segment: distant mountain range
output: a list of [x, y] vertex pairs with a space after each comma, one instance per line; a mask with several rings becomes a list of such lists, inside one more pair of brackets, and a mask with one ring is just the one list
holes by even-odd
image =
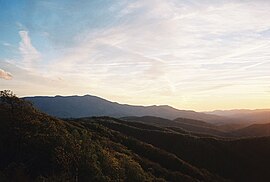
[[137, 122], [155, 126], [165, 128], [174, 131], [193, 135], [202, 137], [206, 137], [211, 136], [227, 138], [250, 137], [257, 137], [270, 136], [270, 123], [264, 124], [253, 124], [248, 126], [244, 126], [238, 129], [236, 128], [227, 129], [227, 128], [221, 125], [216, 125], [204, 122], [204, 121], [195, 120], [183, 118], [178, 118], [174, 120], [170, 120], [162, 118], [150, 116], [145, 116], [141, 117], [126, 117], [120, 118], [121, 120], [128, 121], [135, 123]]
[[[269, 156], [270, 148], [270, 124], [259, 124], [228, 132], [222, 131], [223, 126], [210, 124], [204, 121], [184, 118], [177, 118], [172, 120], [151, 116], [136, 117], [132, 116], [119, 118], [105, 117], [92, 117], [59, 119], [40, 112], [27, 102], [12, 95], [2, 94], [0, 98], [0, 162], [0, 181], [139, 181], [150, 181], [195, 182], [199, 181], [206, 182], [220, 182], [239, 181], [252, 182], [257, 181], [266, 182], [270, 180]], [[56, 102], [54, 97], [49, 103], [55, 108], [67, 107], [68, 102]], [[76, 111], [81, 101], [74, 102], [71, 98], [70, 102]], [[56, 97], [62, 99], [67, 100], [63, 97]], [[91, 108], [95, 108], [94, 104]]]
[[206, 112], [206, 114], [212, 114], [230, 118], [234, 119], [238, 121], [238, 123], [252, 124], [255, 123], [257, 124], [270, 123], [270, 109], [257, 109], [253, 110], [243, 109], [238, 109], [234, 110], [218, 110], [210, 112]]
[[180, 128], [181, 129], [187, 133], [198, 134], [210, 135], [224, 137], [228, 137], [229, 135], [224, 131], [222, 127], [218, 126], [202, 121], [184, 118], [178, 118], [174, 120], [170, 120], [162, 118], [150, 116], [144, 116], [142, 117], [125, 117], [121, 118], [122, 120], [136, 122], [140, 122], [146, 124], [154, 125], [160, 127], [164, 127], [175, 131], [176, 128], [178, 132]]
[[13, 96], [9, 97], [4, 95], [0, 99], [0, 149], [0, 181], [136, 181], [140, 181], [205, 182], [220, 182], [239, 181], [252, 182], [257, 181], [268, 182], [270, 178], [270, 171], [269, 167], [270, 137], [246, 138], [221, 138], [212, 133], [218, 131], [218, 127], [202, 121], [182, 118], [171, 120], [151, 116], [139, 117], [127, 117], [119, 119], [108, 117], [71, 118], [63, 120], [55, 118], [40, 112], [24, 101]]
[[77, 118], [95, 116], [109, 116], [114, 117], [137, 116], [154, 116], [169, 119], [183, 118], [187, 118], [197, 120], [206, 121], [210, 123], [219, 124], [229, 123], [233, 123], [236, 121], [223, 116], [219, 116], [211, 114], [202, 113], [189, 110], [180, 110], [166, 105], [156, 106], [157, 105], [149, 106], [136, 106], [124, 104], [120, 104], [116, 102], [112, 102], [99, 97], [88, 95], [83, 96], [61, 96], [49, 97], [45, 96], [27, 97], [23, 98], [33, 103], [35, 107], [44, 112], [50, 115], [55, 116], [61, 118]]
[[253, 124], [249, 126], [242, 128], [239, 129], [231, 132], [230, 134], [233, 136], [238, 137], [257, 137], [266, 136], [270, 136], [270, 123], [266, 123], [268, 124]]

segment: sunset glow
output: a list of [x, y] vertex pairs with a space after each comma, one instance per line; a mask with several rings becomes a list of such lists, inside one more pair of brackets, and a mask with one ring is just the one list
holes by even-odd
[[34, 1], [15, 0], [13, 1], [0, 1], [0, 90], [7, 89], [13, 90], [18, 96], [43, 95], [82, 95], [89, 94], [98, 96], [121, 103], [141, 105], [170, 105], [180, 109], [190, 109], [198, 111], [221, 109], [250, 108], [270, 108], [270, 1], [264, 0], [227, 1], [197, 0], [168, 0], [160, 1], [156, 0], [90, 1], [85, 0], [77, 1], [58, 0]]

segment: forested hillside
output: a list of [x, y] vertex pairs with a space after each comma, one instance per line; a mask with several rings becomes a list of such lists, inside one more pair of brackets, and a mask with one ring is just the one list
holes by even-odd
[[[0, 180], [3, 181], [191, 181], [224, 181], [222, 178], [203, 169], [200, 169], [189, 164], [173, 154], [154, 146], [110, 129], [104, 126], [99, 122], [100, 118], [92, 118], [91, 122], [79, 121], [64, 121], [51, 117], [36, 110], [29, 103], [19, 99], [8, 92], [1, 92], [0, 119], [1, 123], [0, 128], [1, 135], [0, 140]], [[109, 121], [114, 119], [107, 118]]]
[[0, 113], [0, 130], [1, 134], [0, 141], [0, 181], [176, 181], [195, 181], [207, 181], [211, 182], [222, 181], [248, 181], [266, 182], [270, 180], [269, 156], [270, 148], [270, 138], [226, 139], [203, 134], [195, 134], [179, 128], [169, 127], [161, 127], [138, 122], [131, 122], [108, 117], [96, 117], [60, 120], [40, 112], [32, 107], [31, 103], [19, 99], [9, 92], [1, 92]]
[[194, 133], [206, 134], [211, 135], [224, 137], [229, 135], [224, 131], [217, 126], [213, 125], [209, 123], [206, 123], [202, 121], [189, 119], [185, 118], [178, 118], [174, 120], [170, 120], [162, 118], [150, 116], [145, 116], [141, 117], [126, 117], [120, 118], [127, 121], [129, 121], [142, 122], [148, 124], [156, 126], [165, 127], [171, 127], [185, 130], [186, 131]]

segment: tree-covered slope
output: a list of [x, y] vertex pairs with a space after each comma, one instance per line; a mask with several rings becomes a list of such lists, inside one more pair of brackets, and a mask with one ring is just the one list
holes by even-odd
[[244, 128], [242, 128], [238, 130], [236, 130], [230, 133], [232, 136], [243, 137], [251, 137], [249, 136], [255, 137], [266, 136], [270, 136], [270, 123], [266, 123], [268, 124], [253, 124]]
[[139, 140], [152, 145], [173, 154], [192, 165], [197, 167], [206, 169], [212, 173], [217, 174], [225, 178], [235, 181], [269, 181], [270, 177], [270, 170], [269, 166], [270, 160], [269, 156], [270, 148], [270, 137], [258, 138], [234, 139], [227, 139], [205, 136], [200, 137], [187, 133], [177, 132], [147, 129], [140, 127], [136, 127], [130, 122], [123, 123], [123, 121], [118, 122], [117, 120], [111, 121], [107, 119], [100, 119], [99, 123], [109, 128], [131, 137], [133, 137]]
[[[0, 181], [189, 181], [223, 181], [224, 179], [203, 169], [191, 165], [175, 155], [169, 152], [139, 140], [134, 137], [123, 134], [104, 126], [97, 117], [90, 120], [72, 121], [73, 120], [65, 121], [57, 119], [42, 113], [34, 109], [31, 104], [17, 98], [8, 92], [1, 92], [0, 111]], [[107, 118], [108, 122], [114, 120]]]
[[173, 181], [194, 182], [203, 181], [207, 182], [226, 181], [266, 182], [270, 180], [269, 156], [270, 150], [270, 137], [238, 139], [224, 139], [217, 137], [189, 132], [180, 128], [166, 127], [161, 127], [140, 122], [131, 122], [108, 117], [98, 117], [62, 120], [49, 116], [34, 109], [31, 104], [22, 100], [7, 92], [1, 92], [0, 109], [0, 181]]
[[150, 116], [136, 117], [132, 116], [134, 117], [126, 117], [120, 118], [127, 121], [134, 121], [152, 125], [156, 126], [165, 127], [170, 127], [179, 128], [185, 130], [189, 132], [196, 133], [212, 135], [220, 136], [222, 137], [229, 136], [229, 135], [221, 130], [219, 130], [218, 126], [213, 125], [209, 123], [206, 123], [202, 121], [189, 119], [185, 118], [178, 118], [174, 120], [165, 119], [163, 118]]

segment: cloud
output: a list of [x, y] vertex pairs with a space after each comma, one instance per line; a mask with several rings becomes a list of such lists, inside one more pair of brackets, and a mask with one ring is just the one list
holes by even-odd
[[37, 50], [32, 44], [31, 42], [31, 38], [29, 36], [28, 31], [22, 30], [18, 32], [21, 38], [21, 41], [19, 45], [19, 50], [21, 54], [22, 58], [22, 65], [26, 68], [32, 68], [35, 63], [41, 58], [41, 55]]
[[187, 96], [209, 94], [217, 92], [223, 94], [222, 90], [228, 89], [238, 86], [249, 84], [261, 89], [268, 84], [269, 72], [259, 67], [263, 64], [270, 70], [268, 63], [270, 58], [269, 52], [270, 44], [270, 38], [263, 36], [261, 32], [270, 28], [270, 10], [263, 2], [242, 1], [221, 1], [217, 3], [202, 3], [198, 1], [176, 1], [172, 0], [164, 1], [149, 0], [149, 1], [138, 0], [134, 2], [127, 3], [112, 22], [112, 26], [86, 30], [79, 32], [73, 48], [62, 51], [60, 56], [53, 60], [49, 68], [51, 75], [55, 74], [64, 77], [70, 77], [70, 81], [82, 80], [92, 84], [93, 88], [106, 90], [111, 87], [116, 93], [120, 88], [115, 88], [118, 82], [122, 83], [120, 93], [125, 92], [128, 96], [140, 91], [157, 98], [161, 95]]
[[[66, 14], [60, 14], [61, 11], [54, 12], [59, 20], [65, 19], [69, 21], [60, 25], [69, 31], [59, 31], [55, 26], [55, 21], [48, 18], [47, 23], [54, 28], [48, 29], [37, 42], [47, 43], [48, 45], [39, 48], [51, 47], [46, 55], [42, 56], [43, 61], [40, 65], [41, 55], [32, 44], [28, 31], [25, 27], [19, 33], [21, 37], [20, 50], [23, 68], [42, 68], [39, 73], [45, 73], [47, 77], [56, 78], [60, 77], [72, 84], [77, 84], [79, 90], [87, 90], [90, 85], [94, 92], [106, 97], [112, 93], [125, 93], [126, 97], [136, 95], [143, 95], [157, 101], [161, 95], [171, 95], [171, 101], [176, 102], [172, 97], [185, 98], [191, 98], [190, 103], [195, 105], [196, 101], [191, 99], [195, 95], [208, 100], [211, 95], [216, 96], [216, 101], [230, 92], [239, 93], [243, 92], [247, 93], [252, 92], [264, 90], [269, 84], [270, 74], [270, 38], [269, 34], [270, 26], [270, 5], [269, 1], [260, 0], [256, 1], [248, 0], [242, 1], [238, 0], [218, 1], [208, 0], [203, 2], [199, 0], [187, 1], [169, 0], [165, 1], [153, 0], [133, 0], [114, 3], [110, 6], [91, 7], [97, 10], [94, 14], [99, 15], [99, 19], [91, 14], [83, 16], [78, 19], [66, 18]], [[40, 41], [49, 37], [53, 39], [59, 37], [64, 37], [59, 49], [54, 47], [51, 42]], [[74, 12], [73, 16], [81, 14], [86, 15], [84, 8], [78, 10], [65, 6], [65, 12]], [[145, 102], [133, 96], [135, 102]], [[107, 7], [114, 7], [114, 11], [107, 11]], [[73, 29], [73, 27], [79, 27], [83, 25], [81, 29]], [[91, 11], [87, 7], [87, 13]], [[44, 52], [48, 50], [40, 50]]]
[[11, 75], [12, 74], [1, 69], [0, 70], [0, 78], [3, 79], [8, 80], [10, 80], [14, 77]]

